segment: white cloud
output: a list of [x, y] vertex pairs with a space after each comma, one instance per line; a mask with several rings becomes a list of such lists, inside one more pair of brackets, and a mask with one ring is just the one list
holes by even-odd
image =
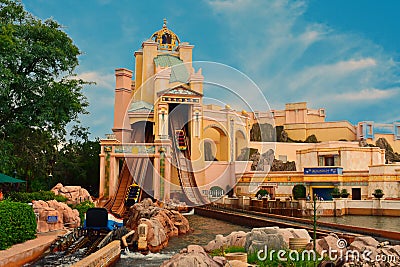
[[101, 87], [109, 89], [113, 89], [114, 87], [114, 75], [105, 73], [102, 73], [94, 71], [88, 71], [90, 72], [85, 72], [77, 74], [77, 78], [82, 79], [86, 81], [93, 82], [95, 82], [97, 87]]
[[224, 0], [210, 0], [209, 2], [210, 6], [212, 6], [215, 11], [222, 11], [224, 12], [228, 10], [233, 11], [239, 11], [248, 6], [251, 5], [252, 1], [250, 0], [234, 0], [230, 1]]
[[[348, 116], [350, 120], [356, 121], [365, 115], [365, 110], [378, 106], [382, 109], [380, 120], [384, 120], [388, 113], [400, 113], [399, 105], [389, 107], [385, 101], [395, 101], [395, 96], [399, 94], [398, 84], [399, 78], [399, 66], [384, 49], [373, 42], [353, 32], [350, 24], [348, 32], [342, 32], [323, 24], [308, 20], [304, 15], [307, 10], [308, 1], [273, 0], [269, 1], [257, 0], [250, 1], [242, 0], [229, 1], [217, 0], [208, 1], [211, 9], [220, 20], [227, 35], [226, 39], [233, 40], [226, 44], [220, 44], [230, 50], [230, 57], [233, 64], [255, 81], [263, 91], [270, 103], [279, 103], [280, 107], [272, 106], [272, 108], [282, 108], [283, 104], [289, 102], [308, 101], [310, 107], [329, 107], [328, 113], [336, 115], [329, 119], [341, 118]], [[342, 103], [344, 99], [355, 104], [346, 107], [346, 114], [343, 114], [343, 107]]]
[[372, 88], [368, 88], [360, 91], [354, 92], [344, 93], [329, 97], [331, 99], [339, 100], [344, 101], [355, 101], [374, 100], [380, 100], [389, 98], [394, 96], [400, 92], [400, 88], [396, 88], [384, 90], [380, 89]]
[[364, 59], [356, 60], [354, 59], [343, 61], [336, 62], [332, 64], [326, 65], [323, 64], [315, 66], [312, 66], [303, 70], [299, 71], [299, 73], [294, 74], [293, 80], [288, 85], [289, 89], [295, 89], [304, 87], [307, 84], [313, 83], [316, 79], [335, 80], [340, 79], [345, 76], [352, 75], [356, 71], [360, 71], [364, 69], [376, 66], [377, 64], [375, 60], [371, 58], [366, 58]]
[[96, 71], [85, 71], [78, 74], [77, 77], [86, 81], [95, 82], [96, 84], [87, 86], [84, 88], [84, 92], [88, 100], [89, 104], [88, 110], [90, 114], [81, 116], [80, 119], [84, 125], [90, 125], [91, 136], [96, 137], [104, 137], [104, 127], [111, 127], [113, 122], [113, 112], [112, 112], [114, 104], [114, 97], [115, 79], [113, 73], [106, 73], [94, 70]]

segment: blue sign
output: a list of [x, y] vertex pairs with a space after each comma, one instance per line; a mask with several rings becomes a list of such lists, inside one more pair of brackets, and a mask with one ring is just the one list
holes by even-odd
[[339, 167], [323, 167], [321, 168], [304, 168], [304, 174], [307, 175], [312, 175], [329, 174], [337, 174], [341, 175], [343, 172], [343, 168]]
[[58, 221], [58, 216], [47, 216], [47, 223], [57, 223]]

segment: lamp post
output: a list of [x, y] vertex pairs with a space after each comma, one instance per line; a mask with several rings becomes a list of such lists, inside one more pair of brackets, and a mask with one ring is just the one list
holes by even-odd
[[49, 190], [51, 190], [50, 185], [51, 180], [53, 176], [51, 172], [48, 176], [48, 186]]
[[52, 172], [53, 172], [54, 164], [56, 163], [54, 159], [52, 157], [49, 161], [50, 168], [48, 178], [48, 186], [49, 190], [51, 189], [50, 186], [51, 181], [53, 177]]

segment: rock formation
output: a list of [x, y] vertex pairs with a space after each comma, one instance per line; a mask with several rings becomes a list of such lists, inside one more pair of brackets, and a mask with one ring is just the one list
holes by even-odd
[[[216, 238], [208, 243], [204, 248], [204, 249], [198, 246], [189, 245], [187, 249], [183, 249], [179, 254], [175, 255], [169, 260], [164, 262], [161, 266], [167, 267], [172, 266], [244, 266], [248, 266], [247, 263], [236, 260], [228, 260], [228, 254], [226, 254], [226, 258], [221, 256], [210, 257], [204, 252], [211, 252], [218, 249], [233, 247], [244, 247], [248, 253], [249, 252], [261, 249], [265, 249], [265, 245], [267, 245], [268, 249], [283, 249], [289, 247], [289, 238], [305, 238], [311, 241], [311, 238], [307, 231], [303, 229], [284, 228], [274, 227], [265, 227], [263, 228], [253, 228], [250, 232], [236, 231], [224, 237], [223, 235], [216, 235]], [[204, 265], [195, 265], [196, 260], [200, 264], [206, 263]]]
[[[252, 161], [251, 170], [254, 171], [296, 171], [296, 165], [294, 161], [289, 161], [284, 163], [283, 161], [275, 159], [274, 156], [274, 152], [271, 148], [268, 151], [260, 155], [261, 154], [257, 151], [256, 151], [250, 156], [249, 160]], [[240, 155], [239, 156], [237, 160], [243, 160], [245, 156], [245, 155], [250, 152], [243, 149], [242, 150], [242, 154]]]
[[285, 130], [282, 130], [280, 136], [279, 140], [277, 141], [282, 142], [288, 142], [289, 139], [288, 134]]
[[251, 168], [252, 171], [269, 171], [269, 169], [271, 166], [274, 160], [274, 150], [270, 149], [268, 151], [260, 155], [261, 154], [257, 151], [250, 156], [250, 161], [253, 161]]
[[219, 249], [222, 247], [230, 247], [232, 246], [243, 247], [245, 246], [246, 238], [247, 233], [246, 233], [242, 231], [235, 231], [225, 237], [222, 235], [216, 235], [216, 238], [208, 243], [204, 248], [207, 252], [210, 252], [214, 250]]
[[[356, 237], [352, 243], [348, 244], [343, 240], [339, 239], [336, 235], [332, 234], [316, 240], [316, 251], [320, 254], [324, 251], [334, 250], [338, 251], [338, 256], [343, 255], [342, 262], [345, 264], [341, 265], [347, 267], [354, 266], [361, 266], [365, 267], [374, 266], [397, 266], [396, 263], [400, 256], [400, 245], [391, 246], [388, 241], [381, 243], [375, 239], [369, 236], [362, 236]], [[306, 249], [310, 250], [314, 248], [312, 242], [307, 245]], [[385, 260], [377, 261], [376, 259], [387, 259]], [[396, 258], [396, 262], [392, 261]]]
[[[203, 248], [197, 246], [191, 245], [184, 249], [161, 265], [165, 267], [176, 266], [245, 266], [248, 264], [238, 261], [232, 260], [228, 260], [228, 254], [226, 254], [226, 258], [221, 256], [211, 258], [206, 252], [211, 252], [221, 248], [236, 247], [243, 247], [248, 252], [252, 252], [264, 250], [266, 246], [268, 250], [272, 250], [289, 249], [289, 240], [292, 238], [306, 239], [310, 241], [304, 248], [309, 251], [313, 250], [313, 242], [308, 232], [304, 229], [283, 228], [275, 227], [264, 227], [262, 228], [255, 228], [246, 233], [242, 231], [234, 232], [226, 236], [218, 235]], [[343, 266], [347, 267], [354, 266], [366, 267], [373, 266], [396, 266], [400, 257], [400, 245], [391, 246], [388, 242], [380, 242], [369, 236], [357, 236], [352, 243], [348, 244], [344, 239], [339, 239], [336, 234], [331, 234], [316, 240], [316, 252], [320, 255], [328, 256], [331, 252], [332, 260], [324, 260], [320, 266], [333, 266], [328, 262], [333, 262], [334, 266]], [[375, 259], [381, 259], [380, 261]]]
[[[176, 236], [180, 234], [186, 234], [190, 229], [189, 222], [182, 214], [175, 210], [170, 210], [163, 208], [156, 204], [150, 199], [144, 199], [143, 201], [132, 206], [129, 211], [128, 219], [126, 223], [126, 227], [136, 231], [138, 225], [142, 223], [148, 225], [147, 239], [148, 249], [152, 252], [158, 252], [168, 244], [168, 239], [173, 236]], [[137, 233], [134, 239], [138, 239]]]
[[295, 161], [288, 161], [284, 163], [284, 162], [280, 160], [274, 159], [271, 169], [271, 171], [296, 171], [296, 166]]
[[[33, 202], [33, 208], [35, 213], [38, 217], [37, 230], [38, 233], [62, 229], [65, 227], [74, 228], [80, 226], [80, 220], [79, 213], [76, 209], [72, 209], [64, 203], [53, 200], [47, 201], [40, 200]], [[51, 219], [57, 218], [57, 220], [48, 222], [49, 215]]]
[[56, 195], [60, 195], [65, 197], [68, 199], [67, 203], [75, 205], [88, 200], [92, 202], [92, 199], [88, 191], [80, 186], [64, 186], [60, 183], [59, 183], [50, 190], [56, 194]]
[[176, 254], [170, 259], [162, 263], [161, 267], [187, 267], [191, 266], [202, 267], [223, 267], [226, 261], [224, 257], [217, 257], [211, 258], [204, 250], [201, 246], [195, 245], [189, 245], [188, 247], [181, 250], [180, 253]]
[[376, 146], [380, 148], [385, 150], [385, 158], [387, 163], [398, 162], [400, 162], [400, 154], [397, 153], [393, 151], [393, 149], [386, 139], [384, 138], [379, 138], [376, 142]]

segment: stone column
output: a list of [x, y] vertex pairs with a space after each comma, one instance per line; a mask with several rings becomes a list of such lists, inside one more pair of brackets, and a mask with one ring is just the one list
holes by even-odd
[[114, 125], [112, 129], [116, 136], [117, 140], [127, 142], [129, 142], [130, 135], [130, 131], [131, 131], [127, 114], [128, 109], [131, 101], [132, 89], [132, 71], [127, 69], [120, 68], [115, 70], [116, 84], [115, 92], [114, 113]]
[[102, 149], [102, 154], [100, 156], [100, 174], [99, 191], [99, 199], [100, 199], [104, 196], [105, 178], [105, 157], [103, 153], [103, 146]]
[[168, 200], [170, 199], [171, 175], [171, 162], [172, 160], [171, 155], [166, 153], [165, 156], [165, 164], [164, 171], [165, 169], [164, 178], [164, 200]]
[[160, 155], [158, 151], [159, 151], [160, 147], [159, 145], [156, 145], [155, 148], [154, 166], [153, 175], [153, 197], [156, 199], [160, 199], [160, 176], [159, 172], [160, 168]]

